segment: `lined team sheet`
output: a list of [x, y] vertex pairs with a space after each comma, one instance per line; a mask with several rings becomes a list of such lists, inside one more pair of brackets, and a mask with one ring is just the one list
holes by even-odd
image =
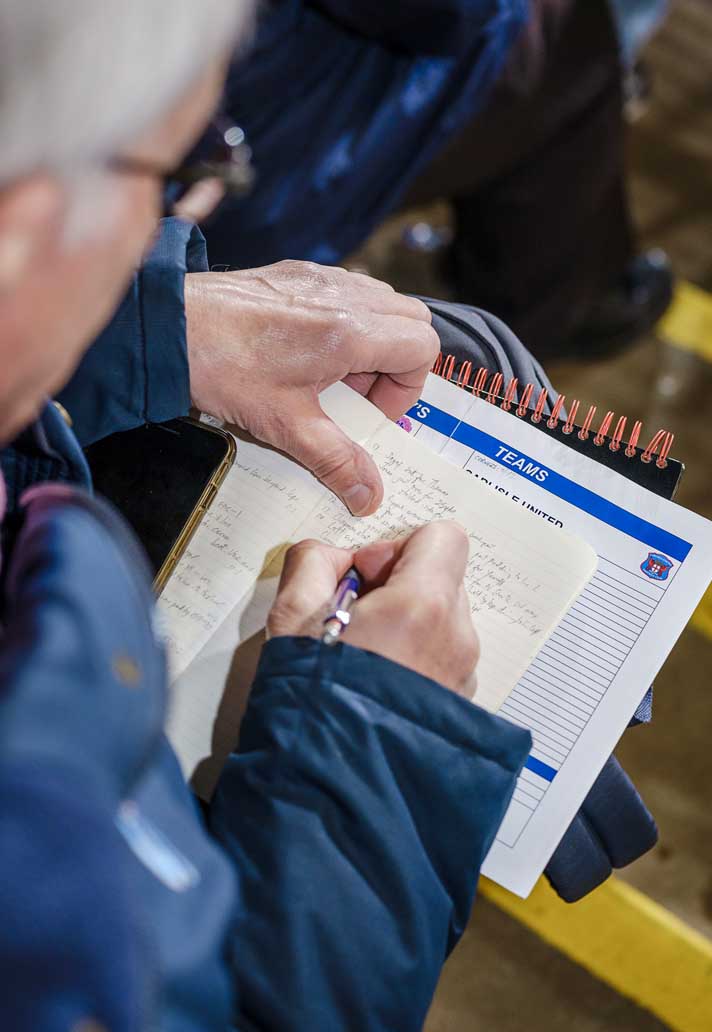
[[171, 657], [172, 702], [167, 729], [185, 771], [201, 793], [209, 795], [223, 750], [236, 740], [257, 649], [244, 647], [264, 625], [278, 582], [282, 558], [290, 541], [313, 537], [355, 550], [370, 541], [395, 537], [442, 517], [457, 520], [469, 536], [470, 545], [464, 580], [480, 640], [477, 703], [496, 712], [597, 568], [596, 551], [578, 537], [537, 521], [410, 438], [368, 402], [340, 383], [331, 388], [323, 403], [338, 401], [338, 418], [372, 455], [383, 477], [384, 499], [377, 513], [367, 518], [354, 518], [332, 494], [287, 457], [243, 437], [238, 441], [237, 458], [210, 510], [159, 601]]
[[541, 520], [580, 535], [594, 547], [600, 559], [595, 574], [501, 706], [499, 714], [531, 731], [534, 745], [482, 872], [521, 896], [528, 895], [710, 581], [712, 570], [712, 523], [658, 496], [540, 432], [536, 427], [431, 375], [420, 401], [401, 422], [404, 429], [448, 461], [468, 471], [476, 479]]

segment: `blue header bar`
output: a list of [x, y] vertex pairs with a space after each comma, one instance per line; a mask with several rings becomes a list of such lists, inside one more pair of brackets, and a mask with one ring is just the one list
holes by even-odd
[[525, 761], [524, 766], [533, 772], [549, 782], [553, 781], [557, 773], [556, 769], [545, 763], [530, 755]]
[[[429, 404], [421, 403], [410, 410], [409, 416], [434, 429], [449, 425], [450, 420], [454, 425], [450, 432], [439, 430], [454, 440], [496, 461], [505, 469], [512, 470], [528, 481], [584, 511], [610, 526], [680, 562], [684, 561], [692, 547], [690, 543], [609, 501], [596, 493], [549, 468], [542, 466], [541, 462], [523, 453], [519, 449], [451, 416]], [[518, 457], [524, 460], [523, 466], [534, 466], [546, 473], [545, 479], [534, 479], [524, 470], [502, 460], [502, 452], [510, 454], [515, 450]]]

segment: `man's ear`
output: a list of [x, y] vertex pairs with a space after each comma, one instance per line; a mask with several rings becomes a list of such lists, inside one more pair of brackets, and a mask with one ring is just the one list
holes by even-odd
[[42, 174], [37, 174], [0, 189], [0, 293], [11, 291], [27, 276], [32, 265], [37, 263], [43, 254], [46, 258], [57, 247], [67, 201], [65, 188], [55, 178]]

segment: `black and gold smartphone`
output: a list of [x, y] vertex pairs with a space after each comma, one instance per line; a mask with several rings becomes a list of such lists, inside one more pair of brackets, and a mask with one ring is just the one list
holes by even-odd
[[86, 452], [96, 491], [114, 504], [130, 523], [146, 550], [154, 572], [154, 588], [160, 594], [235, 459], [235, 442], [231, 435], [220, 429], [189, 418], [182, 418], [159, 424], [150, 424], [128, 431], [111, 435], [89, 446]]

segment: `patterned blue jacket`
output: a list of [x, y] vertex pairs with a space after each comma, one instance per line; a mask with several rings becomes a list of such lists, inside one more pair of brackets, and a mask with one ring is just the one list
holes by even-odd
[[225, 104], [231, 116], [246, 130], [258, 175], [255, 189], [247, 200], [222, 206], [219, 219], [206, 227], [211, 261], [253, 267], [283, 258], [308, 259], [332, 265], [354, 250], [399, 202], [414, 179], [442, 149], [444, 144], [484, 106], [490, 91], [529, 15], [529, 0], [285, 0], [272, 0], [264, 5], [255, 43], [245, 56], [239, 54], [228, 80]]

